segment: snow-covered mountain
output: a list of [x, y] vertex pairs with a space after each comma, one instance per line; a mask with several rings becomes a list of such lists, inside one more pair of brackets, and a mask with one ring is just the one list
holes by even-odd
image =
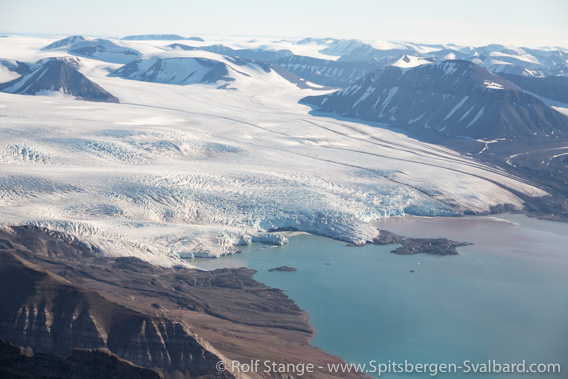
[[80, 35], [74, 35], [59, 40], [52, 43], [48, 45], [41, 49], [43, 51], [51, 50], [69, 46], [72, 45], [77, 42], [84, 41], [88, 40], [88, 39]]
[[97, 39], [95, 40], [82, 41], [72, 44], [69, 48], [69, 53], [80, 56], [83, 56], [103, 61], [114, 63], [126, 63], [138, 58], [141, 54], [136, 50], [125, 46], [121, 46], [116, 43], [106, 39]]
[[412, 56], [403, 55], [400, 59], [391, 65], [391, 66], [401, 68], [409, 68], [416, 67], [427, 64], [434, 63], [436, 59], [430, 58], [424, 58]]
[[203, 83], [202, 84], [233, 81], [236, 80], [229, 75], [229, 66], [224, 62], [203, 58], [152, 58], [150, 59], [141, 59], [131, 62], [112, 73], [111, 76], [115, 76], [130, 79], [151, 82], [183, 85]]
[[343, 42], [343, 40], [332, 38], [314, 38], [308, 37], [296, 42], [295, 43], [295, 44], [302, 45], [308, 44], [325, 45], [332, 46], [330, 45], [335, 45], [339, 44]]
[[381, 122], [410, 130], [418, 134], [422, 133], [421, 129], [433, 130], [449, 135], [491, 140], [498, 138], [514, 139], [553, 135], [568, 135], [568, 118], [505, 79], [493, 74], [472, 62], [459, 60], [444, 61], [439, 63], [405, 57], [394, 64], [383, 68], [362, 78], [351, 86], [332, 94], [305, 98], [304, 102], [315, 105], [324, 110], [337, 113], [343, 116], [352, 117], [375, 122]]
[[330, 87], [338, 87], [343, 88], [353, 83], [358, 79], [375, 70], [381, 67], [378, 64], [365, 62], [344, 62], [314, 58], [310, 57], [293, 55], [289, 57], [277, 60], [275, 63], [302, 78], [314, 83]]
[[389, 64], [395, 61], [403, 55], [417, 55], [417, 52], [404, 46], [393, 46], [387, 49], [378, 49], [368, 44], [362, 44], [348, 53], [343, 55], [339, 59], [340, 61], [355, 62], [377, 62], [384, 65]]
[[334, 40], [330, 42], [328, 39], [325, 44], [328, 46], [319, 51], [324, 54], [333, 56], [337, 56], [341, 57], [352, 53], [356, 49], [366, 44], [358, 40], [352, 39], [350, 40]]
[[133, 48], [126, 46], [120, 41], [113, 41], [106, 39], [92, 39], [79, 36], [72, 36], [52, 43], [41, 50], [62, 50], [74, 55], [85, 57], [112, 63], [127, 63], [140, 57], [142, 54]]
[[505, 63], [493, 63], [489, 65], [485, 65], [483, 61], [473, 59], [473, 61], [488, 67], [489, 70], [497, 74], [507, 74], [518, 75], [526, 77], [536, 77], [540, 78], [561, 76], [562, 77], [568, 77], [568, 64], [556, 64], [549, 66], [540, 65], [535, 67], [534, 63], [528, 65]]
[[317, 39], [307, 38], [296, 43], [298, 44], [319, 46], [319, 52], [326, 55], [338, 57], [338, 61], [351, 62], [373, 62], [380, 66], [390, 65], [404, 55], [441, 60], [469, 60], [495, 72], [519, 73], [510, 70], [530, 70], [535, 76], [547, 76], [568, 75], [568, 54], [564, 48], [522, 48], [495, 44], [477, 47], [466, 46], [417, 44], [416, 43], [383, 41], [365, 42], [359, 40]]
[[72, 96], [77, 99], [92, 101], [107, 102], [118, 102], [118, 99], [90, 80], [78, 71], [79, 63], [76, 58], [68, 57], [63, 58], [55, 58], [45, 59], [38, 62], [34, 69], [13, 80], [0, 85], [0, 91], [17, 94], [35, 95], [39, 93], [46, 94], [53, 92], [57, 92]]
[[308, 85], [299, 78], [276, 65], [260, 62], [256, 62], [238, 58], [226, 57], [215, 54], [208, 54], [208, 57], [183, 57], [169, 58], [155, 57], [137, 60], [129, 63], [109, 75], [134, 80], [159, 83], [183, 85], [198, 84], [215, 84], [217, 88], [228, 89], [237, 89], [242, 85], [246, 86], [252, 83], [269, 83], [275, 75], [280, 80], [284, 80], [300, 86]]
[[276, 50], [262, 49], [235, 49], [222, 45], [201, 46], [197, 47], [176, 43], [168, 46], [168, 48], [175, 50], [183, 50], [190, 51], [201, 50], [219, 54], [239, 58], [263, 61], [272, 61], [293, 55], [292, 51], [285, 49]]

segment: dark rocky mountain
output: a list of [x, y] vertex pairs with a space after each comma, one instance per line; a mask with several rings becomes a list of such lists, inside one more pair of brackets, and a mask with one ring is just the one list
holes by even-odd
[[216, 373], [215, 363], [223, 359], [219, 354], [184, 325], [167, 319], [143, 314], [123, 307], [108, 300], [98, 294], [50, 272], [12, 253], [0, 251], [0, 303], [2, 307], [0, 314], [0, 338], [19, 346], [30, 346], [34, 352], [53, 354], [65, 357], [71, 355], [73, 348], [93, 349], [106, 348], [126, 360], [145, 367], [158, 367], [170, 372], [176, 371], [192, 376], [212, 375]]
[[43, 92], [60, 91], [66, 94], [82, 100], [105, 102], [118, 102], [118, 99], [90, 80], [78, 71], [79, 64], [77, 59], [66, 57], [64, 58], [52, 58], [41, 60], [33, 71], [27, 73], [18, 78], [6, 83], [0, 84], [0, 91], [17, 94], [35, 95]]
[[251, 49], [235, 49], [222, 45], [214, 45], [198, 47], [194, 47], [178, 43], [167, 46], [174, 50], [187, 50], [191, 51], [196, 50], [201, 50], [238, 58], [263, 61], [272, 61], [294, 55], [290, 50], [283, 49], [279, 50]]
[[70, 36], [52, 43], [48, 45], [41, 49], [43, 51], [55, 49], [62, 47], [71, 45], [77, 42], [83, 41], [87, 41], [88, 39], [80, 35], [73, 35], [75, 36]]
[[298, 76], [303, 78], [313, 83], [330, 87], [337, 87], [342, 88], [350, 85], [358, 79], [379, 68], [379, 64], [371, 62], [347, 62], [327, 60], [303, 56], [292, 56], [280, 59], [275, 61], [275, 63]]
[[481, 139], [495, 139], [500, 138], [513, 139], [543, 137], [551, 135], [566, 135], [568, 131], [568, 118], [545, 104], [533, 96], [522, 91], [519, 87], [505, 79], [493, 74], [472, 62], [460, 60], [449, 60], [438, 63], [425, 64], [415, 67], [405, 67], [400, 61], [395, 65], [385, 67], [364, 77], [349, 87], [329, 95], [303, 98], [303, 102], [316, 106], [322, 110], [368, 121], [385, 123], [408, 130], [418, 135], [435, 131], [448, 136]]
[[[313, 332], [306, 314], [280, 290], [267, 287], [251, 278], [255, 271], [246, 268], [209, 271], [195, 270], [180, 266], [170, 268], [158, 267], [133, 257], [105, 258], [96, 247], [61, 233], [28, 226], [0, 229], [0, 338], [35, 353], [57, 354], [73, 361], [75, 348], [107, 349], [121, 358], [146, 368], [159, 368], [167, 378], [207, 377], [234, 377], [229, 372], [219, 373], [214, 366], [221, 360], [234, 359], [243, 362], [258, 359], [286, 363], [313, 363], [323, 366], [341, 361], [309, 345]], [[344, 377], [360, 377], [319, 372], [313, 378]]]
[[107, 349], [73, 349], [68, 358], [63, 358], [57, 355], [44, 353], [28, 354], [24, 353], [22, 349], [0, 339], [0, 377], [7, 379], [17, 378], [38, 379], [52, 378], [69, 379], [77, 378], [90, 379], [106, 378], [111, 379], [133, 378], [148, 379], [159, 379], [164, 377], [160, 373], [134, 365], [126, 360], [121, 359]]

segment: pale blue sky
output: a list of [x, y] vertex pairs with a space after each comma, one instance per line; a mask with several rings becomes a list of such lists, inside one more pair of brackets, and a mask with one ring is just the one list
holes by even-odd
[[274, 1], [266, 0], [204, 0], [200, 1], [162, 0], [141, 0], [136, 2], [101, 0], [84, 1], [78, 0], [0, 0], [0, 33], [65, 35], [78, 34], [121, 37], [130, 34], [173, 33], [185, 35], [232, 35], [284, 37], [328, 37], [437, 43], [450, 43], [476, 45], [498, 43], [526, 46], [554, 45], [568, 47], [568, 0], [457, 0], [403, 1], [351, 0], [347, 1], [301, 0]]

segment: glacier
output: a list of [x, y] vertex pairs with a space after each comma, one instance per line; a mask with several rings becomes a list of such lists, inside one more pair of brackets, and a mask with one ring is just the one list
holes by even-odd
[[[513, 192], [542, 197], [545, 192], [498, 169], [483, 164], [445, 148], [424, 143], [383, 127], [318, 116], [298, 101], [307, 96], [328, 92], [311, 88], [300, 88], [272, 70], [236, 65], [226, 57], [205, 51], [165, 51], [162, 41], [121, 41], [121, 46], [142, 53], [142, 59], [204, 59], [220, 61], [234, 69], [233, 91], [220, 90], [218, 83], [182, 85], [139, 81], [108, 75], [124, 66], [117, 62], [83, 55], [78, 59], [81, 73], [120, 99], [120, 103], [91, 103], [62, 96], [30, 96], [0, 93], [0, 213], [3, 225], [31, 225], [66, 233], [98, 246], [108, 256], [136, 256], [163, 267], [182, 263], [181, 258], [193, 256], [214, 257], [237, 252], [236, 246], [256, 241], [277, 245], [286, 244], [286, 239], [270, 230], [295, 229], [362, 245], [379, 235], [372, 222], [381, 218], [409, 214], [428, 216], [453, 216], [467, 212], [488, 213], [495, 204], [510, 204], [519, 210], [523, 203]], [[31, 63], [49, 57], [70, 55], [66, 49], [40, 50], [54, 39], [9, 36], [0, 40], [0, 49], [8, 58]], [[167, 82], [175, 75], [176, 65], [169, 65]]]

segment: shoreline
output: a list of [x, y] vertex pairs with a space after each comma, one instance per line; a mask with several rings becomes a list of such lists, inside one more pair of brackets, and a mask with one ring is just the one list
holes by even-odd
[[[83, 301], [97, 326], [98, 333], [132, 333], [132, 328], [110, 326], [108, 317], [130, 320], [130, 324], [135, 325], [140, 317], [145, 318], [144, 325], [163, 324], [175, 329], [180, 325], [186, 332], [182, 335], [171, 330], [159, 339], [177, 338], [174, 345], [166, 344], [167, 354], [172, 357], [172, 366], [158, 365], [137, 357], [158, 356], [165, 353], [155, 339], [148, 341], [148, 353], [120, 350], [110, 344], [102, 345], [125, 359], [134, 358], [134, 363], [146, 367], [158, 367], [167, 374], [179, 371], [191, 376], [199, 374], [175, 362], [179, 354], [191, 354], [197, 358], [204, 355], [198, 349], [205, 348], [211, 358], [200, 364], [205, 373], [215, 374], [214, 364], [219, 360], [237, 360], [243, 362], [258, 359], [281, 363], [300, 364], [316, 363], [324, 367], [332, 363], [345, 363], [342, 359], [309, 344], [316, 334], [308, 313], [302, 309], [281, 290], [267, 286], [252, 278], [255, 271], [247, 268], [204, 271], [180, 267], [166, 268], [154, 266], [137, 258], [103, 258], [80, 241], [57, 238], [42, 231], [15, 227], [12, 232], [0, 232], [0, 270], [11, 275], [2, 277], [5, 291], [0, 297], [11, 304], [28, 304], [31, 298], [24, 293], [7, 290], [12, 287], [3, 281], [21, 276], [20, 271], [32, 270], [39, 275], [46, 275], [56, 281], [45, 288], [41, 281], [25, 282], [36, 287], [33, 299], [46, 297], [45, 304], [58, 304], [52, 289], [61, 286], [73, 289], [88, 299], [98, 299], [94, 304], [92, 300]], [[50, 353], [50, 345], [37, 345], [33, 342], [10, 338], [12, 331], [22, 329], [24, 325], [14, 324], [9, 328], [0, 328], [0, 337], [17, 345], [30, 346], [36, 351]], [[68, 332], [66, 324], [53, 324], [50, 330], [73, 334], [82, 333], [80, 329]], [[59, 308], [46, 307], [45, 311], [53, 320], [66, 319], [57, 313]], [[0, 324], [6, 327], [10, 312], [7, 307], [1, 314]], [[146, 331], [139, 337], [122, 336], [120, 340], [150, 336], [155, 332]], [[330, 373], [319, 372], [314, 377], [328, 378]], [[192, 353], [172, 347], [182, 345]], [[94, 348], [88, 344], [70, 347]], [[126, 313], [122, 316], [110, 316], [118, 312]], [[62, 309], [68, 314], [74, 311]]]
[[[503, 213], [494, 213], [479, 215], [438, 216], [423, 216], [407, 214], [403, 215], [391, 216], [369, 222], [370, 225], [377, 228], [379, 235], [373, 240], [367, 241], [363, 244], [354, 244], [348, 240], [338, 238], [314, 232], [297, 230], [293, 230], [290, 228], [268, 230], [262, 233], [273, 233], [278, 234], [286, 238], [292, 238], [301, 235], [311, 235], [330, 239], [336, 241], [345, 243], [349, 246], [354, 247], [361, 247], [374, 244], [379, 245], [388, 245], [400, 242], [382, 243], [380, 241], [380, 231], [391, 233], [387, 228], [383, 229], [379, 227], [385, 223], [394, 222], [401, 222], [415, 220], [470, 220], [491, 219], [495, 221], [508, 223], [512, 225], [518, 225], [517, 223], [505, 219], [499, 216], [516, 215], [521, 215], [531, 219], [559, 224], [563, 224], [568, 223], [568, 219], [566, 222], [540, 218], [531, 216], [524, 212], [505, 212]], [[180, 258], [198, 269], [209, 270], [194, 264], [198, 260], [217, 260], [243, 253], [241, 247], [251, 246], [250, 243], [245, 245], [235, 245], [235, 253], [216, 256], [195, 256], [192, 258]], [[397, 238], [412, 240], [419, 239], [432, 240], [446, 237], [439, 235], [424, 235], [416, 236], [396, 235]], [[252, 242], [263, 246], [263, 249], [275, 248], [285, 246], [288, 244], [279, 245], [273, 244], [267, 242]], [[457, 247], [472, 244], [466, 241], [459, 242], [448, 240], [458, 244], [465, 243], [465, 245], [456, 245]]]
[[[272, 334], [271, 338], [284, 339], [291, 343], [295, 343], [298, 349], [302, 345], [301, 341], [303, 337], [305, 342], [309, 346], [308, 350], [315, 349], [311, 354], [314, 354], [322, 359], [334, 359], [334, 357], [343, 361], [340, 357], [334, 355], [327, 350], [323, 350], [313, 345], [313, 341], [317, 334], [316, 328], [312, 322], [312, 318], [309, 312], [297, 305], [296, 301], [286, 294], [283, 290], [273, 286], [269, 286], [256, 277], [258, 272], [247, 267], [250, 279], [264, 286], [270, 293], [279, 294], [296, 306], [299, 311], [299, 318], [304, 320], [304, 324], [307, 325], [309, 330], [278, 326], [272, 326], [262, 325], [247, 321], [247, 322], [234, 324], [234, 319], [230, 318], [225, 318], [213, 311], [189, 311], [173, 311], [174, 304], [166, 305], [166, 310], [172, 318], [180, 320], [190, 316], [195, 320], [199, 320], [194, 327], [198, 334], [207, 336], [212, 342], [214, 346], [224, 345], [228, 342], [224, 340], [223, 333], [236, 333], [232, 329], [235, 325], [239, 325], [237, 329], [242, 333], [249, 335], [257, 333], [259, 338], [265, 338]], [[462, 220], [465, 222], [481, 222], [486, 223], [487, 221], [507, 224], [511, 226], [520, 226], [515, 221], [506, 219], [508, 215], [515, 217], [522, 216], [530, 220], [534, 219], [522, 214], [500, 214], [501, 215], [476, 216], [440, 217], [403, 216], [384, 219], [378, 222], [378, 226], [388, 222], [411, 223], [415, 221], [446, 222], [453, 224], [455, 220]], [[97, 256], [95, 251], [87, 245], [83, 244], [79, 240], [58, 238], [58, 245], [71, 245], [72, 249], [77, 249], [87, 256], [87, 259], [80, 262], [72, 263], [73, 259], [69, 260], [71, 256], [64, 252], [66, 266], [80, 264], [76, 267], [95, 267], [97, 260], [108, 261], [127, 261], [138, 260], [135, 258], [102, 258]], [[62, 265], [63, 261], [56, 257], [48, 257], [38, 258], [43, 262], [42, 266], [48, 269], [53, 269], [56, 273], [62, 268], [54, 269]], [[106, 286], [110, 283], [107, 283], [101, 287], [93, 286], [98, 280], [93, 281], [92, 277], [87, 281], [81, 283], [96, 291], [106, 293], [114, 302], [119, 299], [114, 295], [109, 295], [112, 291]], [[235, 268], [229, 269], [204, 269], [198, 266], [198, 270], [193, 271], [208, 270], [203, 272], [212, 275], [218, 272], [237, 272], [240, 270]], [[294, 231], [281, 232], [289, 237], [298, 237], [304, 235], [311, 235], [310, 233]], [[120, 299], [119, 304], [136, 309], [140, 309], [140, 305], [135, 305], [129, 300]], [[299, 333], [305, 336], [298, 339], [288, 340], [290, 333]], [[0, 242], [5, 241], [0, 246], [0, 250], [9, 247], [4, 237]], [[133, 290], [132, 295], [132, 299], [139, 298], [140, 294]], [[229, 351], [235, 346], [233, 341], [230, 350], [227, 346], [220, 351]], [[196, 258], [192, 261], [198, 260], [211, 261], [211, 258]], [[44, 231], [38, 231], [42, 237], [47, 238]], [[151, 266], [149, 263], [141, 262], [142, 266]], [[446, 229], [439, 229], [444, 235]], [[266, 246], [260, 250], [270, 249], [270, 247]], [[27, 230], [31, 232], [35, 232], [32, 228]], [[170, 270], [166, 268], [160, 268], [160, 270]], [[123, 290], [126, 290], [123, 286], [118, 286]], [[193, 270], [184, 268], [188, 272]], [[242, 252], [239, 254], [247, 254], [247, 252]], [[43, 254], [49, 254], [45, 250]], [[563, 223], [554, 223], [556, 224], [563, 225]], [[248, 319], [248, 312], [245, 313]], [[224, 332], [219, 333], [222, 329]], [[376, 221], [373, 225], [377, 225]], [[47, 236], [50, 238], [54, 236]], [[313, 235], [318, 237], [322, 236]]]
[[[381, 300], [384, 296], [391, 300], [390, 307], [383, 312], [374, 315], [381, 316], [386, 324], [393, 318], [398, 321], [396, 304], [403, 303], [405, 309], [417, 300], [414, 296], [432, 296], [432, 301], [440, 301], [450, 308], [445, 311], [452, 313], [461, 307], [457, 299], [465, 288], [487, 291], [492, 288], [497, 292], [487, 297], [497, 308], [485, 311], [475, 305], [464, 313], [470, 316], [474, 308], [484, 317], [489, 313], [497, 312], [499, 322], [508, 317], [506, 309], [500, 309], [499, 292], [512, 290], [516, 294], [507, 300], [516, 309], [523, 303], [513, 299], [525, 296], [533, 297], [545, 286], [554, 286], [554, 298], [565, 291], [565, 280], [558, 278], [557, 271], [567, 265], [566, 256], [558, 247], [552, 251], [535, 244], [539, 239], [550, 244], [546, 225], [534, 228], [535, 233], [527, 236], [525, 232], [533, 227], [533, 219], [522, 215], [501, 215], [494, 216], [459, 218], [464, 221], [477, 223], [477, 227], [472, 230], [463, 229], [466, 224], [458, 224], [456, 229], [462, 228], [461, 233], [475, 233], [474, 246], [468, 247], [455, 258], [394, 256], [384, 249], [376, 250], [379, 246], [370, 246], [360, 249], [351, 249], [339, 241], [308, 236], [296, 241], [291, 240], [291, 245], [273, 251], [260, 250], [258, 244], [236, 257], [228, 257], [229, 261], [237, 261], [257, 270], [256, 279], [273, 287], [284, 289], [292, 299], [310, 314], [317, 333], [311, 343], [350, 362], [354, 359], [349, 346], [344, 347], [334, 335], [339, 331], [338, 326], [331, 323], [325, 315], [335, 311], [330, 306], [333, 298], [348, 300], [344, 297], [360, 291], [375, 291], [381, 309], [388, 306]], [[341, 289], [344, 280], [350, 282], [357, 278], [385, 275], [390, 270], [389, 279], [379, 279], [385, 285], [391, 285], [397, 289], [395, 294], [384, 294], [378, 289], [367, 288], [362, 284]], [[496, 232], [497, 237], [508, 243], [507, 247], [496, 245], [491, 251], [487, 247], [495, 243], [490, 237], [484, 245], [477, 242], [488, 238], [484, 233], [488, 230]], [[298, 268], [298, 273], [268, 273], [267, 268], [285, 264]], [[430, 224], [422, 233], [429, 233], [436, 228], [441, 235], [452, 238], [438, 223]], [[344, 315], [339, 318], [346, 320], [346, 315], [360, 310], [348, 302], [343, 304], [346, 310], [336, 310]], [[364, 332], [356, 325], [343, 325], [347, 330], [345, 336]], [[434, 217], [427, 220], [440, 221], [445, 225], [455, 224], [455, 220]], [[329, 278], [335, 278], [342, 283], [328, 288]], [[504, 335], [498, 323], [490, 327], [498, 334]], [[404, 319], [423, 309], [419, 307], [404, 314]], [[323, 295], [321, 289], [328, 289], [327, 300], [319, 300]], [[405, 330], [414, 330], [416, 323], [406, 324]], [[534, 299], [539, 302], [546, 298], [543, 292]], [[550, 277], [541, 275], [549, 269], [555, 273]], [[439, 282], [441, 272], [445, 277], [443, 286]], [[443, 294], [450, 295], [452, 300], [443, 300]], [[435, 284], [434, 288], [423, 286], [429, 282]], [[375, 282], [365, 282], [370, 287], [376, 286]], [[565, 227], [553, 230], [557, 235]], [[408, 273], [408, 268], [417, 270], [412, 274]], [[559, 313], [553, 312], [555, 323]], [[433, 338], [437, 334], [433, 330], [429, 336]], [[303, 290], [308, 283], [312, 290]], [[406, 338], [415, 338], [412, 331]], [[364, 267], [360, 266], [363, 261], [369, 263]], [[553, 317], [544, 312], [542, 317]], [[376, 351], [389, 351], [388, 347]], [[439, 316], [429, 321], [441, 320]], [[326, 262], [331, 262], [331, 266], [325, 266]], [[394, 345], [401, 344], [392, 339]], [[454, 283], [458, 290], [448, 283]], [[335, 245], [336, 250], [328, 250]], [[566, 227], [563, 223], [554, 224]], [[514, 321], [515, 328], [520, 326]]]

